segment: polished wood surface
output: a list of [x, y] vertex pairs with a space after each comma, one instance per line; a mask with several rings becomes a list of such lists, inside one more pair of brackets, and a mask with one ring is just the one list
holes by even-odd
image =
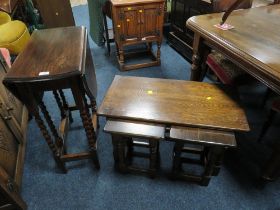
[[[171, 13], [171, 21], [170, 32], [168, 38], [169, 44], [184, 57], [189, 61], [191, 61], [192, 56], [193, 32], [187, 28], [185, 23], [190, 17], [210, 13], [226, 11], [236, 0], [176, 0], [172, 0]], [[245, 3], [239, 5], [238, 9], [245, 8], [250, 8], [252, 4], [252, 0], [247, 0], [243, 2]]]
[[[27, 107], [30, 112], [33, 116], [47, 143], [59, 168], [65, 173], [67, 172], [64, 162], [88, 158], [92, 159], [97, 169], [101, 168], [100, 167], [97, 155], [97, 133], [98, 123], [96, 115], [96, 77], [91, 53], [87, 39], [87, 30], [83, 27], [68, 27], [64, 28], [59, 28], [42, 30], [34, 32], [30, 42], [19, 57], [15, 61], [12, 67], [4, 79], [3, 82]], [[67, 153], [65, 143], [70, 122], [73, 121], [71, 112], [77, 110], [79, 111], [88, 141], [89, 151], [80, 153], [71, 154]], [[44, 91], [52, 91], [60, 111], [61, 123], [59, 133], [42, 98]], [[62, 89], [71, 89], [75, 104], [74, 106], [69, 106]], [[47, 75], [39, 75], [41, 71], [47, 73]], [[90, 102], [88, 104], [88, 97]]]
[[[280, 31], [280, 24], [279, 20], [280, 12], [280, 4], [266, 6], [244, 10], [234, 11], [227, 20], [227, 23], [236, 27], [230, 30], [224, 31], [212, 26], [221, 21], [223, 13], [199, 16], [190, 18], [187, 22], [187, 26], [194, 31], [194, 36], [193, 53], [191, 73], [191, 80], [201, 80], [203, 73], [202, 68], [207, 46], [214, 48], [222, 53], [237, 65], [279, 94], [280, 94], [280, 46], [279, 48], [280, 39], [279, 35]], [[267, 181], [274, 180], [279, 176], [280, 158], [279, 152], [280, 147], [278, 146], [273, 148], [274, 150], [262, 173], [262, 178]]]
[[[148, 0], [144, 1], [112, 1], [112, 16], [114, 35], [117, 51], [117, 56], [119, 64], [121, 70], [129, 70], [151, 66], [160, 65], [160, 49], [163, 36], [164, 1], [165, 0], [158, 0], [152, 1]], [[132, 64], [126, 61], [131, 57], [144, 57], [139, 54], [133, 52], [138, 52], [137, 48], [131, 53], [127, 53], [125, 47], [129, 45], [139, 45], [142, 44], [146, 44], [147, 46], [146, 50], [144, 50], [145, 57], [151, 58], [141, 63]], [[153, 53], [151, 46], [152, 42], [157, 43], [157, 50], [156, 54]]]
[[126, 77], [116, 76], [108, 91], [98, 111], [98, 114], [108, 117], [121, 119], [125, 119], [176, 125], [205, 127], [229, 130], [235, 130], [248, 131], [249, 128], [245, 114], [238, 102], [238, 98], [230, 88], [223, 87], [212, 84], [177, 80], [158, 79], [139, 77]]
[[1, 10], [6, 12], [10, 14], [13, 13], [14, 10], [19, 1], [20, 0], [0, 0], [0, 12]]
[[164, 139], [165, 135], [165, 126], [146, 123], [132, 122], [134, 121], [107, 120], [107, 122], [104, 128], [104, 132], [109, 132], [115, 134], [133, 136], [138, 137], [149, 138], [160, 139]]
[[[16, 61], [6, 76], [5, 81], [13, 80], [22, 81], [28, 80], [29, 82], [68, 77], [69, 75], [78, 75], [82, 73], [84, 64], [81, 56], [84, 54], [84, 43], [79, 40], [84, 40], [86, 33], [86, 29], [83, 27], [65, 27], [67, 28], [49, 29], [34, 31], [29, 42], [24, 50], [16, 59]], [[48, 72], [48, 75], [39, 75], [41, 72]], [[36, 44], [40, 42], [40, 45]]]
[[191, 80], [199, 80], [201, 72], [200, 65], [203, 54], [203, 40], [205, 40], [207, 44], [219, 50], [235, 63], [252, 75], [277, 92], [280, 93], [280, 50], [279, 45], [280, 39], [279, 35], [280, 31], [280, 24], [279, 20], [280, 12], [280, 5], [272, 5], [268, 6], [255, 8], [245, 10], [235, 11], [231, 14], [227, 21], [227, 23], [234, 26], [236, 28], [230, 30], [224, 31], [213, 26], [221, 21], [223, 13], [204, 15], [190, 18], [187, 22], [188, 27], [195, 32], [195, 40], [193, 52], [194, 52]]
[[228, 132], [216, 130], [185, 127], [172, 126], [170, 130], [170, 137], [171, 139], [184, 140], [187, 142], [195, 144], [223, 146], [226, 147], [236, 147], [236, 143], [235, 136], [233, 132]]
[[74, 19], [70, 2], [70, 0], [47, 0], [49, 1], [43, 0], [36, 0], [36, 3], [40, 12], [40, 14], [43, 20], [44, 25], [48, 28], [61, 27], [71, 26], [75, 26], [75, 23]]

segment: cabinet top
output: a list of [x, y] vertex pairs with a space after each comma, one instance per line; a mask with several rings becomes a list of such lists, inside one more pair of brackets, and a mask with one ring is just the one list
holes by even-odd
[[117, 6], [130, 5], [140, 4], [153, 3], [164, 2], [164, 0], [111, 0], [113, 6]]

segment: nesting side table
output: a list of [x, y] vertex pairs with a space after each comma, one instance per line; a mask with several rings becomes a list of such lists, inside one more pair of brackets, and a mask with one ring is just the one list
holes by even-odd
[[[34, 117], [47, 143], [53, 154], [56, 163], [63, 172], [67, 172], [64, 162], [90, 158], [93, 159], [96, 168], [100, 168], [97, 154], [96, 137], [98, 122], [96, 115], [96, 81], [95, 72], [89, 46], [87, 42], [87, 30], [83, 27], [66, 27], [64, 28], [59, 28], [36, 31], [32, 34], [31, 39], [25, 49], [17, 58], [12, 67], [4, 79], [3, 83], [25, 104], [29, 111]], [[71, 121], [71, 112], [75, 110], [79, 110], [88, 141], [89, 147], [89, 152], [85, 152], [73, 154], [68, 154], [66, 150], [66, 146], [65, 142], [69, 125], [69, 121]], [[53, 93], [61, 113], [61, 123], [58, 131], [55, 126], [48, 111], [42, 99], [45, 91], [53, 91]], [[71, 89], [75, 102], [75, 106], [68, 106], [68, 105], [62, 89]], [[87, 96], [91, 100], [89, 105], [87, 101]], [[41, 113], [44, 116], [45, 122], [41, 117]], [[46, 122], [49, 128], [49, 132], [45, 123]]]

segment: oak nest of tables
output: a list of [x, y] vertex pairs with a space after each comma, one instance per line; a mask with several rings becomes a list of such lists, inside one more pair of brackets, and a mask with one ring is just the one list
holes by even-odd
[[[160, 79], [137, 77], [115, 76], [115, 77], [97, 112], [98, 115], [106, 117], [108, 122], [105, 127], [105, 131], [120, 136], [141, 136], [149, 139], [166, 140], [175, 141], [175, 150], [173, 171], [177, 173], [182, 160], [180, 157], [184, 143], [192, 143], [207, 146], [210, 150], [209, 154], [210, 158], [205, 165], [205, 171], [203, 175], [195, 177], [181, 172], [178, 176], [200, 182], [203, 185], [208, 185], [211, 176], [215, 174], [215, 167], [219, 168], [223, 151], [223, 149], [219, 150], [220, 146], [223, 148], [236, 146], [234, 135], [234, 131], [249, 131], [248, 123], [243, 109], [239, 102], [238, 96], [235, 90], [230, 87], [219, 85], [198, 82], [164, 79]], [[125, 144], [124, 139], [112, 137], [113, 141], [115, 163], [118, 168], [125, 169], [127, 159], [125, 156]], [[204, 157], [205, 152], [201, 155]]]

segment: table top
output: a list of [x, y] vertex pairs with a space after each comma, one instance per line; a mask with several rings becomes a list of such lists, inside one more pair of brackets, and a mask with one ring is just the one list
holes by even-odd
[[176, 125], [215, 128], [226, 130], [231, 130], [248, 131], [249, 128], [245, 113], [240, 105], [235, 91], [230, 88], [207, 83], [189, 81], [162, 79], [147, 78], [141, 77], [129, 77], [115, 76], [115, 77], [101, 105], [98, 110], [98, 115], [119, 119], [126, 119], [146, 122], [150, 122], [168, 125]]
[[164, 0], [111, 0], [113, 6], [118, 6], [131, 5], [140, 4], [151, 3], [164, 2]]
[[18, 2], [18, 0], [0, 0], [0, 11], [2, 10], [8, 13], [12, 13], [15, 7]]
[[[226, 23], [227, 23], [235, 27], [227, 31], [226, 32], [213, 26], [221, 21], [223, 13], [218, 13], [198, 16], [190, 18], [187, 22], [187, 26], [206, 40], [206, 42], [210, 41], [212, 45], [216, 46], [224, 52], [231, 52], [230, 57], [233, 56], [236, 62], [247, 67], [247, 71], [258, 78], [267, 78], [264, 80], [271, 82], [276, 83], [279, 90], [280, 88], [280, 28], [280, 5], [271, 5], [262, 7], [240, 10], [234, 11], [229, 17]], [[258, 73], [254, 72], [254, 69], [257, 69]]]
[[34, 31], [29, 42], [21, 54], [19, 54], [5, 78], [5, 82], [19, 82], [26, 81], [30, 82], [67, 77], [80, 74], [84, 69], [84, 60], [83, 55], [85, 54], [86, 46], [86, 36], [87, 32], [85, 27], [66, 27], [62, 28], [58, 28], [41, 30]]

